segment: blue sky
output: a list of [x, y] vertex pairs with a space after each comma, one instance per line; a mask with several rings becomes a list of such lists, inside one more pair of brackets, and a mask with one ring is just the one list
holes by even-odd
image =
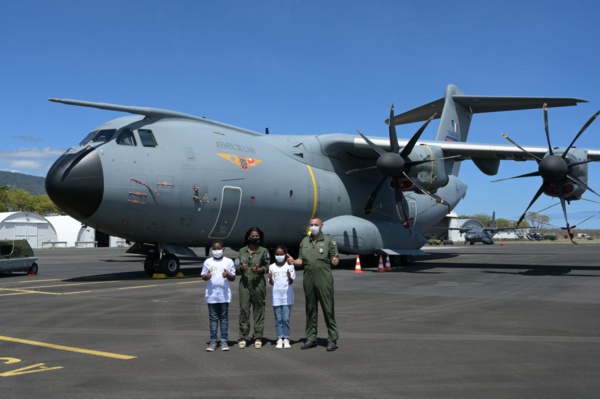
[[[583, 124], [600, 106], [599, 78], [600, 58], [596, 43], [600, 35], [600, 3], [591, 0], [552, 3], [527, 1], [323, 1], [182, 1], [25, 1], [0, 3], [0, 40], [1, 68], [0, 169], [44, 176], [54, 160], [98, 125], [123, 114], [51, 103], [46, 99], [54, 97], [171, 109], [259, 131], [269, 126], [271, 134], [355, 133], [357, 129], [370, 136], [388, 136], [385, 123], [391, 102], [399, 113], [443, 96], [446, 85], [453, 82], [467, 94], [575, 97], [590, 101], [576, 107], [550, 109], [551, 144], [566, 147]], [[459, 214], [496, 213], [499, 218], [518, 219], [542, 181], [532, 178], [497, 183], [477, 170], [471, 162], [464, 162], [460, 176], [470, 185], [466, 199], [455, 209]], [[507, 143], [499, 134], [504, 132], [521, 145], [545, 145], [542, 110], [475, 115], [468, 140], [479, 143]], [[600, 204], [581, 201], [569, 205], [571, 225], [600, 209]], [[536, 164], [503, 162], [497, 178], [508, 177], [536, 170]], [[576, 144], [581, 147], [599, 148], [600, 122], [595, 122]], [[600, 192], [600, 165], [590, 165], [590, 186]], [[564, 225], [560, 206], [544, 211], [555, 225]], [[417, 124], [398, 127], [399, 137], [410, 137], [418, 128]], [[558, 201], [543, 196], [531, 210], [539, 210]], [[434, 121], [422, 136], [432, 140], [438, 126]], [[580, 228], [600, 228], [600, 216], [583, 224]], [[583, 197], [600, 200], [589, 192]]]

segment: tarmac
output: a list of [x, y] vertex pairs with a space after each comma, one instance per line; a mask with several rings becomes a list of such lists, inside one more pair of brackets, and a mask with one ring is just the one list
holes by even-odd
[[[334, 271], [336, 315], [340, 335], [337, 352], [326, 352], [326, 330], [321, 313], [319, 317], [319, 347], [307, 350], [299, 349], [304, 338], [304, 301], [301, 270], [295, 283], [296, 302], [292, 310], [292, 349], [276, 349], [274, 319], [269, 296], [267, 300], [264, 348], [238, 349], [238, 280], [232, 284], [233, 300], [230, 307], [229, 330], [230, 351], [206, 352], [208, 337], [208, 317], [199, 263], [182, 263], [183, 278], [155, 279], [145, 276], [142, 257], [125, 254], [125, 249], [37, 249], [39, 274], [31, 277], [21, 273], [0, 276], [0, 302], [3, 311], [0, 326], [0, 390], [2, 398], [264, 398], [487, 398], [599, 398], [600, 386], [600, 246], [583, 243], [579, 245], [539, 243], [424, 247], [432, 255], [416, 258], [413, 264], [380, 274], [376, 268], [355, 272], [355, 257], [346, 257]], [[236, 256], [228, 249], [225, 256]]]

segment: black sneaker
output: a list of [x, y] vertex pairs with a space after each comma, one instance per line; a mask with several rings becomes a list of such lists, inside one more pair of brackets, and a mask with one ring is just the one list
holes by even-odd
[[304, 342], [304, 343], [301, 347], [301, 349], [308, 349], [313, 348], [317, 346], [317, 342], [316, 341], [312, 341], [308, 340]]
[[329, 341], [327, 345], [326, 351], [335, 351], [337, 348], [336, 341]]

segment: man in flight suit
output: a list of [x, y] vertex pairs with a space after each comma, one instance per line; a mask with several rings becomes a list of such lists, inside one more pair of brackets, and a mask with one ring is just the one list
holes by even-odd
[[339, 262], [338, 251], [335, 240], [321, 231], [323, 224], [320, 218], [316, 217], [309, 220], [310, 235], [304, 238], [300, 244], [299, 257], [293, 262], [297, 266], [304, 266], [303, 286], [306, 300], [306, 340], [300, 349], [309, 349], [317, 346], [318, 306], [320, 302], [328, 332], [328, 338], [327, 351], [333, 351], [337, 349], [338, 332], [335, 319], [334, 306], [334, 294], [333, 277], [330, 266], [337, 266]]

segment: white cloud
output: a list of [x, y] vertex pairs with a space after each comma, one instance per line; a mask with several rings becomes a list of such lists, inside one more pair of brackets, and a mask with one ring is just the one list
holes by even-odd
[[44, 148], [31, 147], [29, 148], [21, 148], [11, 151], [0, 151], [0, 169], [7, 170], [14, 172], [44, 176], [54, 161], [66, 151], [62, 149], [46, 147]]

